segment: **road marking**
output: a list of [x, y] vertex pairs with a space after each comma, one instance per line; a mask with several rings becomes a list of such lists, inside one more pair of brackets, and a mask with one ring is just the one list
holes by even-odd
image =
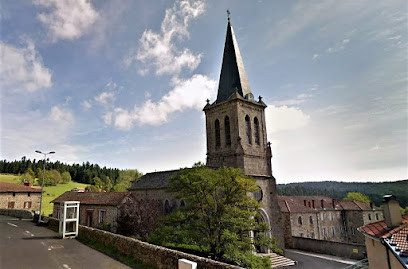
[[7, 224], [15, 227], [19, 227], [16, 225], [8, 222]]
[[67, 269], [71, 269], [67, 264], [63, 264], [63, 267]]
[[26, 233], [33, 237], [35, 235], [33, 234], [29, 231], [25, 231]]

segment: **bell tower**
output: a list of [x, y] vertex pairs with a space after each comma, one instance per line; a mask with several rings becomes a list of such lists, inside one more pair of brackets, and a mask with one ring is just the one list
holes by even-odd
[[271, 235], [277, 239], [279, 248], [284, 249], [282, 218], [277, 198], [276, 181], [272, 174], [271, 159], [271, 148], [267, 138], [265, 119], [265, 111], [266, 105], [260, 96], [255, 100], [249, 84], [242, 59], [231, 23], [228, 15], [227, 30], [217, 97], [213, 104], [208, 100], [204, 110], [206, 118], [207, 153], [207, 166], [211, 168], [218, 168], [224, 166], [241, 168], [245, 174], [256, 179], [256, 184], [261, 188], [258, 192], [251, 194], [262, 204], [261, 213], [264, 221], [269, 225]]
[[228, 19], [227, 31], [221, 72], [217, 97], [216, 101], [210, 105], [209, 100], [203, 110], [206, 116], [207, 152], [207, 166], [214, 168], [225, 166], [240, 168], [248, 175], [255, 176], [272, 176], [271, 161], [271, 150], [267, 138], [265, 119], [265, 111], [266, 106], [261, 97], [257, 100], [254, 99], [247, 77], [239, 49], [230, 20]]

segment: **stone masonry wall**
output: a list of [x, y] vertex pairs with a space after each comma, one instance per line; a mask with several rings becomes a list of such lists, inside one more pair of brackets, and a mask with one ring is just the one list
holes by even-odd
[[336, 242], [318, 240], [306, 238], [297, 237], [293, 237], [293, 244], [294, 242], [293, 248], [296, 249], [314, 252], [318, 253], [327, 254], [354, 259], [358, 260], [366, 258], [366, 248], [364, 244], [355, 244]]
[[13, 217], [25, 219], [32, 219], [34, 218], [34, 214], [32, 211], [21, 209], [0, 209], [0, 215], [12, 216]]
[[[133, 259], [141, 261], [144, 263], [157, 268], [178, 268], [178, 260], [183, 258], [197, 263], [199, 269], [238, 269], [239, 267], [232, 265], [189, 254], [140, 241], [132, 238], [80, 225], [79, 228], [79, 236], [88, 240], [98, 242], [109, 248], [115, 249], [122, 254], [131, 256]], [[58, 227], [58, 220], [54, 218], [50, 218], [50, 225]]]
[[24, 207], [24, 203], [27, 202], [32, 202], [31, 207], [32, 208], [25, 208], [31, 210], [38, 211], [40, 206], [40, 201], [41, 193], [31, 193], [23, 192], [21, 193], [17, 192], [15, 193], [4, 193], [0, 193], [0, 208], [8, 208], [8, 203], [11, 202], [15, 202], [14, 208], [17, 209], [25, 209]]

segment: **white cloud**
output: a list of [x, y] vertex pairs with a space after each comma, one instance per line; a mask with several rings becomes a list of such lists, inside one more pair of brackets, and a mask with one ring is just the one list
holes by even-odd
[[50, 115], [51, 120], [60, 125], [63, 127], [67, 127], [72, 125], [74, 123], [74, 119], [73, 115], [71, 111], [63, 107], [55, 106], [53, 106], [51, 110]]
[[115, 93], [113, 92], [102, 92], [101, 94], [95, 97], [95, 101], [102, 105], [106, 106], [112, 104], [115, 100]]
[[344, 39], [340, 42], [338, 42], [331, 47], [327, 49], [326, 48], [326, 53], [330, 53], [329, 54], [338, 52], [345, 49], [347, 43], [348, 44], [350, 41], [350, 39]]
[[19, 48], [0, 42], [0, 47], [1, 59], [0, 72], [1, 76], [0, 81], [3, 88], [5, 87], [14, 90], [25, 90], [31, 92], [41, 89], [48, 88], [52, 86], [51, 76], [52, 77], [50, 70], [43, 65], [42, 59], [38, 54], [33, 43], [31, 41], [27, 41], [27, 47], [23, 48]]
[[110, 125], [112, 122], [112, 117], [113, 113], [111, 112], [107, 112], [107, 113], [103, 115], [104, 122], [106, 125]]
[[141, 75], [145, 75], [153, 68], [157, 75], [169, 74], [178, 75], [184, 67], [190, 71], [195, 70], [201, 61], [201, 54], [193, 54], [188, 48], [178, 48], [174, 42], [182, 40], [189, 37], [188, 27], [190, 21], [203, 13], [205, 9], [205, 4], [201, 1], [195, 1], [191, 3], [187, 0], [182, 1], [177, 1], [172, 8], [166, 10], [166, 15], [162, 22], [160, 33], [155, 33], [149, 29], [145, 30], [139, 42], [139, 47], [136, 54], [133, 52], [129, 57], [125, 59], [125, 65], [129, 66], [135, 60], [140, 61], [144, 66], [138, 70]]
[[37, 0], [33, 2], [46, 8], [47, 12], [38, 14], [38, 19], [47, 27], [51, 37], [54, 42], [60, 39], [73, 40], [78, 38], [88, 31], [98, 18], [99, 16], [98, 12], [93, 7], [90, 1], [84, 0], [69, 1], [49, 0]]
[[265, 113], [267, 129], [268, 131], [268, 136], [271, 137], [270, 133], [289, 130], [293, 130], [301, 128], [307, 125], [310, 119], [310, 116], [306, 114], [301, 110], [297, 108], [292, 107], [282, 106], [278, 107], [273, 105], [269, 105], [266, 109]]
[[86, 100], [81, 103], [81, 104], [84, 110], [89, 110], [92, 106], [90, 102]]
[[111, 120], [105, 120], [106, 125], [113, 122], [114, 126], [120, 129], [127, 130], [131, 128], [134, 122], [136, 122], [141, 125], [158, 125], [167, 122], [169, 115], [175, 112], [182, 111], [189, 109], [202, 109], [205, 104], [205, 100], [208, 98], [214, 97], [215, 94], [216, 82], [203, 75], [195, 75], [189, 79], [184, 80], [178, 79], [173, 79], [173, 89], [157, 102], [148, 99], [145, 103], [140, 106], [135, 106], [131, 111], [121, 108], [115, 108]]
[[320, 55], [319, 54], [315, 54], [312, 56], [312, 60], [316, 60]]

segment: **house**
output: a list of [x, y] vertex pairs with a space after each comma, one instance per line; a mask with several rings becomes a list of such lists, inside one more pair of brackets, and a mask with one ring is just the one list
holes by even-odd
[[[253, 177], [260, 190], [254, 194], [261, 204], [262, 221], [267, 224], [272, 236], [277, 239], [278, 247], [284, 248], [281, 213], [278, 203], [276, 187], [276, 180], [273, 175], [271, 161], [272, 155], [271, 146], [267, 139], [267, 135], [265, 119], [265, 112], [266, 104], [262, 101], [262, 97], [255, 99], [249, 83], [230, 19], [228, 18], [226, 38], [218, 90], [216, 100], [212, 102], [208, 101], [203, 109], [206, 119], [207, 155], [207, 167], [215, 169], [224, 166], [242, 169], [245, 175]], [[181, 206], [183, 201], [175, 201], [170, 194], [165, 192], [171, 177], [178, 170], [149, 173], [134, 181], [129, 189], [133, 192], [137, 192], [146, 199], [163, 201], [163, 207], [166, 212], [177, 206]]]
[[383, 200], [384, 216], [384, 220], [379, 221], [362, 226], [357, 230], [364, 235], [370, 269], [382, 269], [386, 268], [393, 269], [408, 268], [408, 215], [401, 216], [399, 203], [394, 195], [386, 195]]
[[17, 184], [13, 183], [5, 182], [0, 182], [0, 208], [23, 209], [35, 211], [39, 211], [40, 206], [41, 192], [41, 188], [34, 188], [28, 185]]
[[285, 245], [288, 247], [293, 247], [293, 237], [298, 237], [338, 242], [364, 244], [364, 237], [360, 234], [356, 232], [357, 228], [365, 224], [383, 219], [383, 215], [382, 210], [377, 208], [372, 204], [367, 204], [357, 201], [344, 201], [338, 200], [325, 196], [279, 196], [279, 205], [281, 209], [284, 226], [284, 231]]
[[53, 210], [53, 217], [58, 218], [60, 217], [60, 203], [67, 201], [80, 201], [79, 224], [87, 226], [116, 232], [117, 228], [117, 219], [119, 215], [119, 211], [118, 208], [129, 194], [128, 192], [87, 192], [67, 191], [52, 201], [50, 203], [54, 203]]

